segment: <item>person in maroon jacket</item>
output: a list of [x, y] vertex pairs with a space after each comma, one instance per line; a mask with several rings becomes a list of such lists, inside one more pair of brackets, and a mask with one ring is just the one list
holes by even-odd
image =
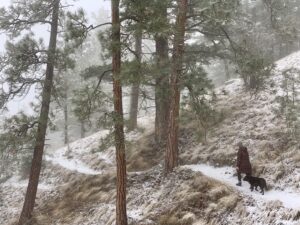
[[249, 176], [251, 176], [252, 172], [252, 169], [251, 164], [249, 159], [249, 155], [246, 147], [240, 142], [239, 141], [238, 146], [237, 161], [236, 167], [238, 178], [238, 183], [235, 185], [240, 186], [242, 185], [241, 178], [242, 178], [241, 175], [243, 173]]

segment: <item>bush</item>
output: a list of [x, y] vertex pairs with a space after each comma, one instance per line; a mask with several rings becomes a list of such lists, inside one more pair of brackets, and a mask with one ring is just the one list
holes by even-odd
[[266, 59], [257, 55], [247, 54], [247, 52], [244, 56], [240, 56], [238, 60], [237, 61], [238, 71], [242, 78], [244, 82], [246, 89], [252, 91], [256, 92], [264, 88], [266, 79], [270, 76], [272, 71], [274, 67], [274, 65]]
[[299, 115], [300, 105], [299, 97], [300, 93], [299, 91], [300, 85], [300, 70], [295, 68], [291, 68], [283, 71], [283, 80], [281, 86], [283, 93], [282, 95], [277, 97], [276, 100], [279, 104], [279, 108], [274, 110], [277, 116], [284, 118], [288, 132], [294, 139], [298, 141], [300, 136], [300, 113]]

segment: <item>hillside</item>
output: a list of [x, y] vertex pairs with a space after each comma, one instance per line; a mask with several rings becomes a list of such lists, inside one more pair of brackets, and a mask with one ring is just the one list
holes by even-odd
[[[279, 104], [277, 99], [284, 94], [282, 87], [283, 76], [282, 72], [288, 69], [299, 67], [300, 52], [297, 52], [278, 61], [273, 76], [267, 82], [267, 86], [264, 90], [253, 96], [245, 92], [242, 83], [239, 79], [228, 81], [226, 86], [222, 87], [217, 90], [220, 95], [218, 105], [219, 109], [223, 109], [226, 113], [226, 119], [218, 126], [209, 131], [208, 143], [206, 145], [198, 144], [192, 149], [186, 151], [182, 155], [185, 164], [191, 164], [197, 162], [209, 162], [216, 166], [231, 166], [235, 164], [236, 149], [235, 144], [241, 141], [248, 147], [249, 154], [255, 170], [255, 175], [261, 175], [268, 178], [269, 184], [276, 189], [282, 189], [282, 186], [287, 186], [291, 189], [295, 190], [299, 189], [300, 170], [299, 165], [300, 160], [299, 153], [299, 144], [288, 134], [288, 130], [284, 116], [277, 115]], [[222, 94], [225, 90], [226, 95]]]
[[[144, 114], [140, 119], [141, 130], [126, 134], [127, 143], [128, 183], [128, 212], [129, 224], [136, 225], [156, 224], [163, 225], [246, 224], [298, 225], [300, 217], [300, 165], [298, 143], [289, 137], [284, 119], [276, 115], [277, 96], [282, 96], [281, 82], [283, 78], [282, 72], [292, 67], [300, 67], [300, 51], [277, 62], [274, 74], [268, 81], [266, 89], [252, 96], [245, 92], [240, 79], [229, 80], [224, 86], [217, 88], [218, 101], [217, 108], [225, 112], [225, 120], [209, 131], [206, 144], [199, 143], [193, 136], [193, 127], [185, 127], [181, 128], [180, 165], [171, 175], [165, 177], [163, 173], [163, 150], [154, 148], [152, 138], [154, 120], [151, 112]], [[32, 225], [103, 225], [114, 224], [115, 214], [115, 158], [113, 146], [98, 152], [99, 141], [107, 136], [109, 131], [104, 130], [83, 139], [73, 142], [70, 146], [47, 152], [44, 158], [44, 166], [39, 187], [37, 203]], [[16, 175], [0, 185], [0, 224], [13, 224], [20, 211], [27, 182]], [[264, 177], [268, 183], [269, 191], [263, 196], [258, 192], [250, 192], [249, 184], [243, 183], [242, 187], [235, 187], [237, 179], [234, 171], [236, 156], [236, 144], [240, 140], [248, 147], [255, 174]]]

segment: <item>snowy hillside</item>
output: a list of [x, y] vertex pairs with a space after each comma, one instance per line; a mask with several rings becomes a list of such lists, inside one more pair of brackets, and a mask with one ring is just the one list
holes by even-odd
[[266, 89], [256, 95], [252, 96], [244, 91], [242, 83], [239, 79], [228, 81], [227, 85], [218, 89], [219, 96], [218, 108], [224, 110], [227, 116], [223, 122], [218, 126], [213, 128], [209, 133], [208, 141], [207, 145], [199, 144], [195, 144], [195, 148], [188, 150], [182, 154], [183, 161], [188, 164], [199, 162], [209, 162], [216, 166], [234, 165], [236, 152], [234, 145], [240, 141], [244, 143], [248, 149], [250, 157], [254, 165], [255, 174], [264, 176], [268, 178], [270, 185], [276, 189], [282, 189], [284, 185], [295, 190], [299, 189], [300, 174], [299, 161], [299, 146], [287, 133], [287, 127], [283, 117], [279, 117], [275, 112], [279, 105], [276, 99], [283, 94], [281, 86], [283, 78], [282, 72], [287, 69], [295, 67], [297, 61], [299, 63], [300, 53], [297, 52], [277, 62], [274, 74], [268, 81], [268, 85]]
[[[276, 71], [269, 81], [269, 86], [259, 94], [252, 96], [245, 92], [240, 78], [228, 81], [226, 85], [217, 89], [219, 109], [224, 111], [226, 116], [223, 122], [210, 130], [206, 144], [199, 143], [192, 136], [193, 130], [181, 132], [181, 147], [180, 158], [181, 166], [166, 178], [163, 173], [163, 149], [154, 149], [152, 142], [154, 115], [150, 113], [141, 116], [138, 124], [146, 130], [125, 134], [128, 141], [127, 160], [129, 169], [128, 176], [128, 212], [129, 224], [134, 225], [158, 224], [163, 225], [241, 224], [274, 225], [284, 224], [289, 225], [300, 225], [300, 167], [299, 146], [286, 135], [286, 127], [283, 119], [277, 116], [274, 111], [278, 105], [275, 98], [281, 94], [282, 71], [300, 64], [300, 51], [277, 62]], [[105, 138], [109, 131], [103, 130], [86, 138], [73, 142], [69, 146], [46, 152], [34, 218], [31, 224], [48, 225], [113, 225], [115, 218], [115, 159], [114, 146], [98, 152], [100, 138]], [[27, 182], [15, 176], [0, 185], [0, 224], [13, 224], [20, 212]], [[250, 192], [248, 183], [243, 183], [242, 187], [234, 186], [237, 181], [235, 171], [236, 149], [235, 145], [239, 140], [243, 142], [248, 148], [255, 175], [263, 177], [267, 180], [269, 190], [263, 195], [256, 191]]]

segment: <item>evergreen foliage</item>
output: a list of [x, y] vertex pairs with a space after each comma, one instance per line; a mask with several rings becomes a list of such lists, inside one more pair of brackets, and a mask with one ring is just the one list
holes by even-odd
[[254, 55], [245, 53], [244, 55], [240, 55], [237, 59], [237, 66], [238, 70], [237, 70], [243, 79], [244, 83], [244, 84], [248, 90], [256, 92], [264, 88], [266, 80], [271, 74], [272, 70], [273, 70], [274, 66], [271, 62], [264, 58], [259, 56], [260, 55]]
[[[0, 136], [0, 151], [2, 162], [16, 164], [23, 170], [29, 169], [31, 156], [34, 149], [37, 156], [32, 164], [36, 179], [29, 190], [32, 199], [23, 206], [29, 210], [22, 214], [24, 218], [30, 217], [34, 204], [45, 140], [46, 130], [55, 126], [55, 116], [60, 117], [57, 112], [64, 111], [65, 144], [69, 144], [68, 131], [69, 120], [76, 120], [76, 124], [81, 126], [83, 138], [87, 127], [92, 132], [104, 127], [114, 131], [118, 166], [118, 192], [119, 210], [122, 214], [123, 224], [127, 224], [126, 211], [126, 171], [124, 125], [123, 98], [122, 88], [132, 86], [131, 99], [134, 103], [132, 115], [137, 121], [137, 111], [145, 100], [151, 99], [155, 105], [155, 148], [166, 148], [165, 158], [166, 172], [171, 172], [178, 163], [178, 152], [180, 101], [192, 113], [199, 125], [199, 130], [204, 131], [204, 139], [206, 143], [208, 130], [222, 119], [223, 114], [216, 109], [217, 97], [213, 90], [214, 86], [210, 76], [212, 67], [223, 62], [225, 71], [226, 80], [233, 76], [228, 72], [234, 68], [237, 74], [243, 79], [245, 87], [252, 94], [264, 89], [273, 70], [275, 60], [300, 48], [299, 35], [299, 3], [294, 0], [264, 0], [260, 1], [240, 0], [221, 0], [217, 1], [205, 0], [154, 0], [150, 1], [134, 0], [112, 0], [113, 21], [90, 25], [83, 8], [69, 13], [58, 0], [18, 0], [9, 7], [0, 9], [0, 30], [5, 32], [12, 39], [6, 43], [6, 51], [0, 58], [0, 107], [4, 110], [12, 99], [25, 96], [34, 89], [37, 93], [34, 109], [35, 115], [27, 115], [23, 112], [5, 119]], [[299, 106], [300, 71], [292, 67], [284, 72], [282, 86], [284, 94], [277, 99], [280, 106], [277, 114], [285, 118], [288, 131], [297, 141], [300, 135]], [[52, 32], [48, 47], [33, 34], [32, 28], [37, 25], [50, 25]], [[112, 132], [101, 142], [100, 151], [112, 145]], [[127, 130], [133, 130], [137, 128], [136, 120]]]
[[283, 91], [283, 96], [277, 97], [277, 101], [279, 104], [279, 109], [275, 111], [277, 115], [284, 118], [288, 131], [294, 139], [298, 141], [300, 136], [300, 113], [299, 115], [300, 107], [300, 100], [299, 96], [300, 96], [299, 90], [300, 86], [300, 70], [295, 68], [291, 68], [283, 71], [283, 78], [282, 82], [281, 87]]

